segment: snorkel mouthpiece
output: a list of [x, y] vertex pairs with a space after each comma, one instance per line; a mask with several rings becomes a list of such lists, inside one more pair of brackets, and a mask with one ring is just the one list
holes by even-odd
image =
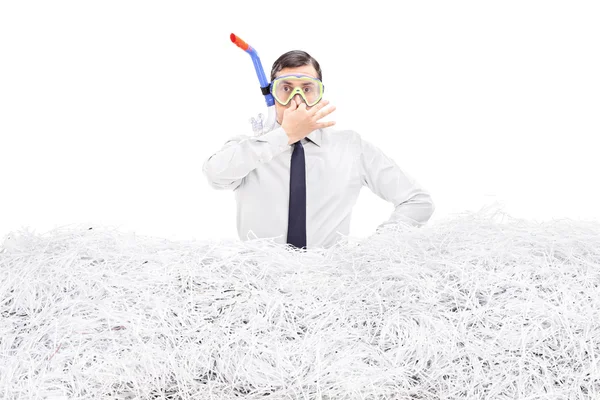
[[269, 83], [264, 72], [261, 61], [255, 49], [254, 49], [239, 37], [232, 33], [231, 32], [230, 38], [233, 43], [240, 48], [246, 52], [251, 56], [258, 79], [261, 86], [261, 91], [265, 98], [266, 103], [268, 108], [274, 105], [274, 99], [269, 90]]

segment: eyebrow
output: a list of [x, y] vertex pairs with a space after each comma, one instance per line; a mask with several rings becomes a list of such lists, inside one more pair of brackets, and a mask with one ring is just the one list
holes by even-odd
[[[308, 85], [312, 85], [314, 83], [310, 82], [303, 82], [302, 85], [304, 86]], [[283, 83], [288, 84], [292, 84], [290, 83], [292, 82], [285, 80], [283, 81], [281, 82]]]

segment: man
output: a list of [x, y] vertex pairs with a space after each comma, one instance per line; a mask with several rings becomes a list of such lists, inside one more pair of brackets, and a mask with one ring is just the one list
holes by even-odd
[[401, 222], [414, 226], [422, 226], [429, 220], [435, 208], [429, 193], [379, 149], [353, 131], [328, 129], [336, 122], [318, 122], [336, 109], [326, 100], [322, 100], [323, 90], [321, 67], [315, 59], [304, 51], [290, 51], [279, 57], [273, 65], [271, 73], [271, 92], [275, 99], [277, 122], [273, 130], [257, 137], [245, 135], [237, 136], [226, 142], [223, 148], [209, 157], [203, 164], [203, 172], [214, 189], [230, 189], [234, 191], [237, 204], [237, 230], [241, 240], [251, 239], [250, 232], [259, 238], [274, 238], [275, 243], [288, 244], [296, 248], [331, 247], [342, 235], [348, 235], [352, 211], [361, 189], [365, 185], [381, 198], [392, 203], [395, 209], [390, 218], [380, 226]]

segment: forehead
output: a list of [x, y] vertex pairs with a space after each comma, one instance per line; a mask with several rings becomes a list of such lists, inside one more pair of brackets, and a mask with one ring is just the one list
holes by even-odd
[[318, 78], [317, 73], [313, 66], [311, 65], [305, 65], [300, 67], [284, 68], [276, 74], [276, 78], [277, 77], [285, 75], [292, 75], [296, 74], [301, 75], [306, 75], [310, 76], [314, 78]]

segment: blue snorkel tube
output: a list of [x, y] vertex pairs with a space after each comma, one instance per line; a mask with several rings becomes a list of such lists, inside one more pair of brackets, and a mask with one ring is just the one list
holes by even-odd
[[273, 129], [276, 118], [275, 101], [270, 91], [270, 84], [267, 80], [261, 61], [255, 49], [250, 46], [239, 37], [232, 33], [230, 36], [231, 41], [251, 56], [259, 82], [262, 94], [264, 95], [268, 110], [267, 122], [263, 126], [262, 119], [262, 114], [259, 114], [259, 119], [258, 121], [253, 118], [251, 120], [255, 134], [259, 135], [267, 132]]

